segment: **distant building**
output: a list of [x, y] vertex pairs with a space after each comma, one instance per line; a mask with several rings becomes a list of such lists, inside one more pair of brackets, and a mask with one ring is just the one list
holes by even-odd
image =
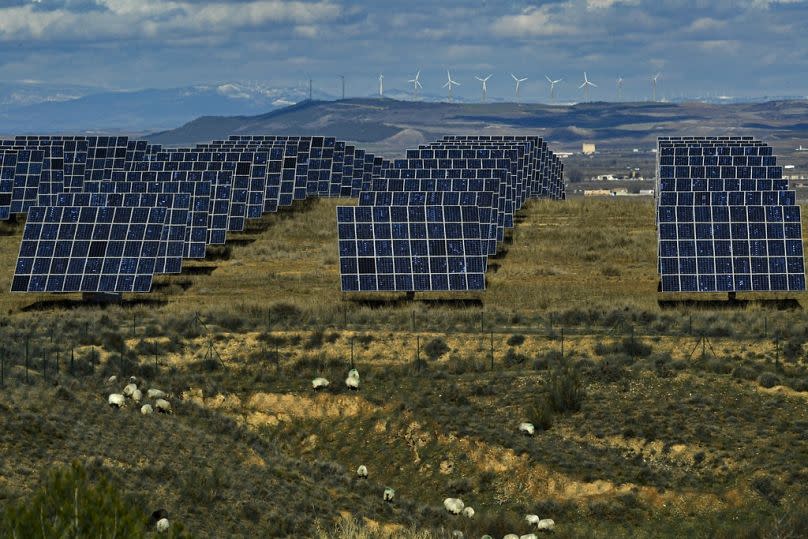
[[596, 145], [593, 143], [583, 143], [582, 146], [582, 153], [586, 155], [591, 155], [595, 154], [596, 150]]

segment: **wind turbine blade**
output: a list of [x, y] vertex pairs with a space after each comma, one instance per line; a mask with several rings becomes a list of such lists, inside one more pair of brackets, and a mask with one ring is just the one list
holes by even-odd
[[597, 85], [591, 82], [589, 82], [590, 85], [594, 87], [597, 87]]
[[551, 85], [553, 82], [546, 74], [545, 77], [549, 83], [550, 81]]
[[445, 87], [444, 88], [450, 85], [450, 81], [446, 83], [441, 87]]
[[415, 81], [415, 85], [416, 83], [417, 87], [422, 88], [422, 86], [420, 82], [419, 81]]
[[516, 81], [518, 80], [516, 76], [512, 73], [511, 72], [511, 77]]
[[585, 82], [578, 87], [580, 89], [581, 89], [585, 87], [586, 86], [586, 82]]

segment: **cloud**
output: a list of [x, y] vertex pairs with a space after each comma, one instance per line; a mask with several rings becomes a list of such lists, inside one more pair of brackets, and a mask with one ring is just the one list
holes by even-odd
[[[521, 13], [514, 15], [505, 15], [494, 21], [492, 28], [494, 33], [501, 36], [518, 37], [549, 36], [570, 33], [570, 29], [559, 23], [554, 16], [558, 11], [560, 7], [547, 4], [539, 7], [532, 7], [524, 9]], [[565, 3], [562, 7], [570, 5]]]
[[328, 0], [312, 2], [277, 0], [257, 0], [245, 2], [200, 2], [161, 0], [95, 0], [95, 8], [84, 11], [70, 9], [68, 4], [60, 8], [47, 10], [32, 4], [4, 8], [0, 8], [0, 40], [82, 41], [96, 41], [103, 39], [149, 37], [176, 37], [203, 34], [222, 34], [243, 28], [254, 28], [275, 23], [290, 23], [304, 26], [335, 19], [341, 14], [341, 7]]

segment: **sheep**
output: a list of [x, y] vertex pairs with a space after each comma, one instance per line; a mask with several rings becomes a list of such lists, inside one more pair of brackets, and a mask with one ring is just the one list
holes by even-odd
[[141, 407], [140, 411], [142, 415], [151, 415], [153, 412], [153, 407], [149, 404], [145, 404]]
[[508, 534], [502, 539], [520, 539], [518, 535], [514, 534]]
[[147, 390], [147, 397], [150, 399], [161, 399], [167, 397], [167, 393], [161, 390], [155, 388], [151, 388]]
[[465, 517], [469, 518], [473, 518], [475, 514], [475, 513], [474, 509], [470, 506], [468, 506], [464, 508], [462, 512]]
[[486, 534], [481, 537], [481, 539], [492, 539], [494, 538], [490, 535]]
[[139, 403], [142, 399], [142, 393], [140, 389], [137, 389], [133, 391], [132, 395], [132, 399], [135, 403]]
[[162, 518], [156, 523], [155, 528], [157, 532], [158, 533], [162, 533], [166, 532], [169, 528], [170, 524], [167, 518]]
[[349, 390], [358, 390], [360, 385], [360, 378], [357, 369], [351, 369], [348, 374], [348, 376], [345, 380], [345, 383]]
[[550, 519], [541, 519], [537, 524], [537, 529], [544, 531], [553, 531], [555, 526], [554, 520]]
[[452, 533], [452, 538], [455, 539], [464, 539], [464, 535], [462, 531], [458, 530], [454, 530]]
[[137, 377], [135, 376], [130, 376], [129, 378], [129, 382], [132, 384], [139, 385], [139, 381]]
[[113, 375], [108, 378], [107, 383], [108, 384], [110, 385], [115, 383], [116, 381], [117, 383], [117, 376]]
[[451, 513], [456, 515], [461, 513], [464, 508], [464, 504], [462, 500], [458, 498], [446, 498], [443, 503], [446, 510]]
[[530, 525], [538, 525], [541, 519], [536, 515], [534, 514], [529, 514], [525, 516], [525, 518], [526, 522]]
[[172, 413], [171, 404], [167, 400], [163, 399], [156, 399], [154, 407], [157, 412], [168, 414]]
[[126, 385], [123, 390], [123, 395], [126, 397], [132, 397], [133, 393], [138, 389], [136, 384], [132, 383]]
[[538, 539], [538, 536], [534, 533], [529, 533], [531, 534], [527, 534], [521, 535], [519, 539]]
[[384, 501], [388, 502], [392, 502], [395, 495], [395, 490], [389, 487], [386, 487], [384, 491], [383, 496]]
[[535, 431], [535, 428], [533, 424], [528, 422], [524, 422], [519, 425], [518, 430], [523, 433], [529, 436], [533, 436]]
[[326, 378], [320, 377], [318, 377], [312, 380], [312, 386], [314, 390], [317, 390], [328, 387], [330, 383]]
[[123, 394], [111, 393], [108, 398], [108, 402], [109, 406], [113, 407], [120, 408], [124, 407], [125, 403], [125, 398]]
[[367, 478], [368, 476], [368, 471], [366, 466], [364, 465], [360, 465], [357, 469], [357, 476], [360, 478]]

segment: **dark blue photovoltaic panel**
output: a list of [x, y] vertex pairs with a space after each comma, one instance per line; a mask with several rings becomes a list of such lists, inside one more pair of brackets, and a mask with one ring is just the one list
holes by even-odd
[[662, 292], [781, 292], [806, 290], [800, 208], [796, 203], [795, 192], [790, 190], [770, 146], [750, 138], [732, 137], [660, 137], [658, 144], [658, 196], [657, 200], [658, 256]]
[[47, 207], [35, 206], [29, 210], [11, 289], [14, 292], [105, 292], [114, 293], [150, 291], [163, 227], [167, 213], [166, 208], [98, 207]]
[[433, 206], [349, 207], [339, 206], [337, 212], [341, 280], [343, 291], [453, 291], [485, 289], [485, 255], [481, 250], [479, 231], [479, 210], [474, 206]]
[[8, 220], [10, 216], [12, 193], [14, 182], [17, 158], [17, 151], [10, 151], [0, 150], [0, 220]]

